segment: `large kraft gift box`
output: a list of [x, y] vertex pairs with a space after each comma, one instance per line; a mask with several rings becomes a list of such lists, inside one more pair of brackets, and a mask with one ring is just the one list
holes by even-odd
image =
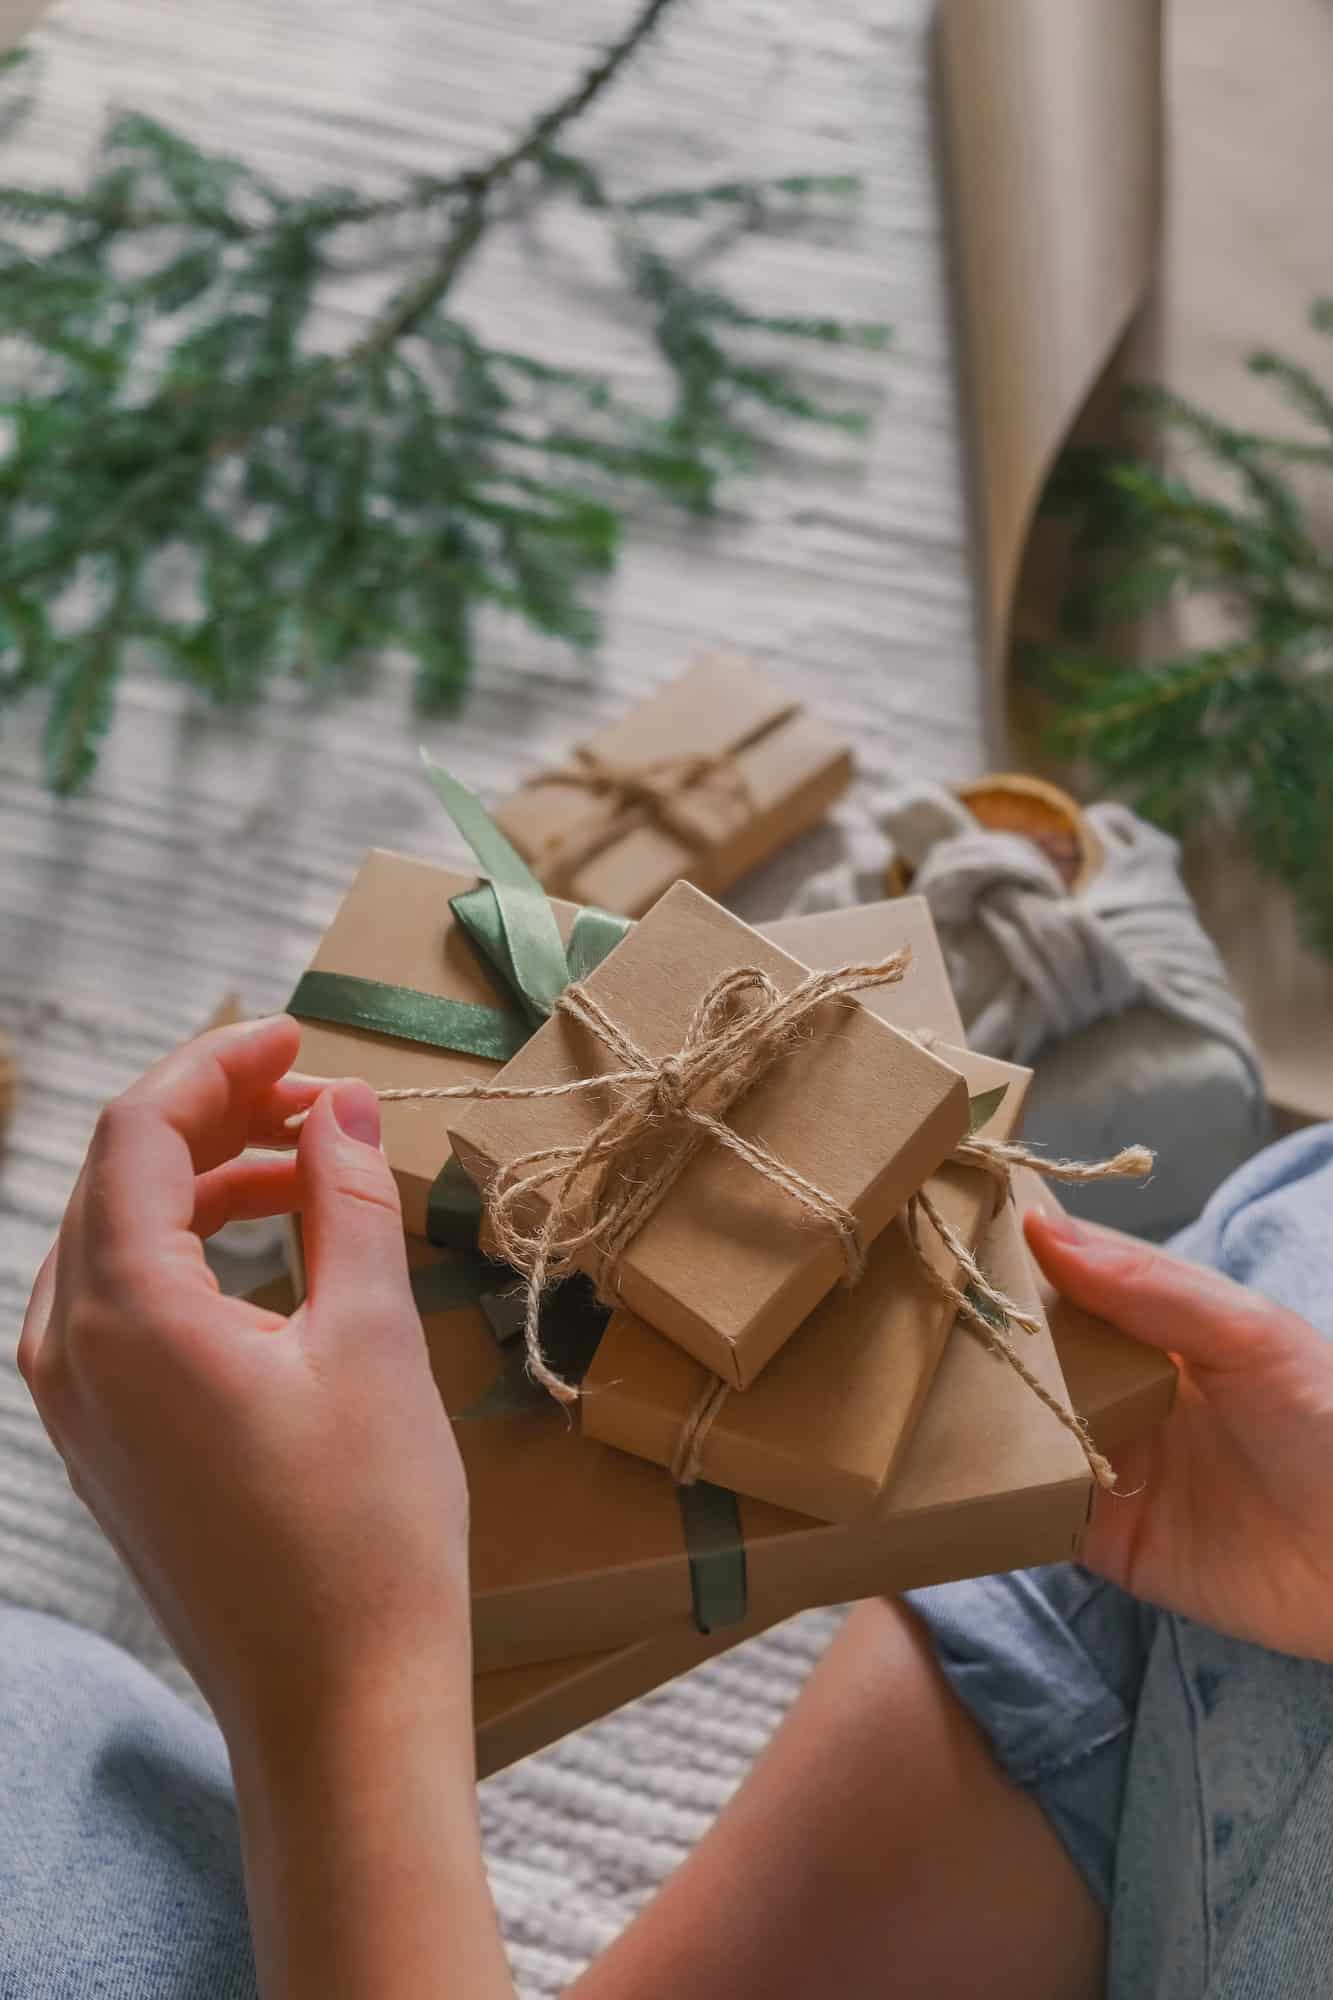
[[[484, 1312], [445, 1306], [424, 1316], [434, 1376], [455, 1424], [471, 1492], [474, 1646], [478, 1671], [572, 1656], [659, 1635], [686, 1636], [703, 1623], [770, 1623], [808, 1606], [1067, 1556], [1074, 1550], [1087, 1513], [1091, 1482], [1077, 1444], [1016, 1376], [969, 1337], [952, 1339], [896, 1479], [871, 1518], [851, 1526], [829, 1525], [710, 1486], [679, 1490], [661, 1468], [584, 1437], [555, 1404], [494, 1401], [503, 1366]], [[1038, 1301], [1011, 1207], [989, 1231], [986, 1254], [995, 1280], [1036, 1310]], [[1044, 1334], [1024, 1339], [1024, 1359], [1053, 1394], [1065, 1394], [1051, 1339]], [[449, 1265], [448, 1255], [414, 1245], [416, 1260]], [[709, 1502], [700, 1516], [694, 1496]]]
[[[584, 1263], [606, 1291], [735, 1387], [745, 1388], [845, 1273], [843, 1246], [835, 1229], [810, 1218], [788, 1192], [731, 1149], [710, 1140], [696, 1152], [605, 1273]], [[964, 1138], [969, 1118], [968, 1089], [958, 1072], [854, 1000], [825, 999], [802, 1025], [803, 1031], [723, 1113], [732, 1131], [763, 1146], [855, 1218], [869, 1244]], [[740, 967], [756, 967], [785, 995], [801, 984], [808, 969], [686, 883], [680, 881], [581, 983], [592, 1000], [654, 1063], [682, 1048], [699, 1004], [720, 978]], [[586, 1143], [616, 1100], [609, 1089], [499, 1097], [449, 1105], [449, 1132], [456, 1158], [484, 1194], [502, 1169]], [[622, 1071], [625, 1057], [579, 1021], [557, 1010], [502, 1071], [506, 1088], [550, 1093], [551, 1086]], [[650, 1130], [635, 1167], [651, 1176], [658, 1137]], [[528, 1206], [540, 1216], [548, 1197], [537, 1191]]]
[[[378, 1089], [433, 1087], [487, 1081], [517, 1049], [523, 1031], [501, 1032], [495, 1012], [505, 997], [451, 905], [452, 899], [478, 888], [477, 878], [385, 850], [372, 850], [360, 866], [318, 948], [291, 1004], [303, 1027], [295, 1068], [315, 1077], [359, 1076]], [[305, 1014], [327, 973], [401, 988], [403, 1008], [409, 1015], [423, 997], [477, 1009], [477, 1039], [488, 1053], [472, 1054], [379, 1033], [354, 1022], [319, 1019]], [[406, 1231], [426, 1237], [431, 1192], [450, 1153], [446, 1125], [438, 1106], [389, 1102], [382, 1106], [383, 1145], [400, 1192]], [[575, 904], [551, 903], [562, 938], [567, 942], [579, 913]]]
[[[918, 1253], [900, 1217], [870, 1247], [865, 1273], [853, 1287], [832, 1290], [749, 1388], [718, 1395], [710, 1372], [634, 1313], [616, 1310], [583, 1381], [582, 1421], [585, 1434], [684, 1474], [684, 1453], [690, 1451], [690, 1474], [830, 1522], [865, 1518], [885, 1488], [924, 1402], [949, 1337], [955, 1310], [922, 1269], [921, 1257], [950, 1284], [959, 1281], [957, 1260], [929, 1225], [922, 1223]], [[962, 1074], [975, 1101], [1003, 1092], [981, 1128], [990, 1139], [1009, 1140], [1018, 1129], [1031, 1071], [972, 1052], [936, 1044], [938, 1053]], [[975, 1167], [945, 1162], [925, 1185], [938, 1211], [971, 1251], [996, 1203], [996, 1180]], [[708, 1414], [702, 1434], [694, 1432], [701, 1409]]]
[[[619, 1706], [657, 1688], [751, 1635], [747, 1624], [713, 1635], [681, 1634], [565, 1661], [538, 1664], [476, 1676], [474, 1698], [478, 1775], [485, 1777], [606, 1715]], [[1087, 1421], [1098, 1449], [1112, 1455], [1165, 1420], [1174, 1399], [1176, 1373], [1168, 1358], [1120, 1334], [1103, 1321], [1054, 1297], [1043, 1283], [1043, 1295], [1049, 1298], [1051, 1330], [1069, 1395]], [[1017, 1176], [1019, 1206], [1059, 1207], [1051, 1191], [1032, 1174]], [[917, 1477], [912, 1466], [933, 1450], [931, 1426], [926, 1423], [905, 1456], [903, 1479]], [[940, 1386], [947, 1386], [948, 1362]], [[1023, 1566], [1017, 1557], [1007, 1567]]]
[[713, 896], [821, 819], [851, 781], [851, 751], [822, 724], [733, 653], [707, 652], [660, 693], [590, 740], [554, 773], [538, 773], [495, 812], [495, 819], [547, 887], [556, 893], [630, 917], [643, 915], [676, 879], [689, 879]]
[[[1080, 1448], [1016, 1376], [970, 1336], [952, 1338], [894, 1482], [870, 1518], [853, 1525], [830, 1525], [713, 1487], [677, 1488], [662, 1468], [582, 1436], [565, 1411], [544, 1397], [502, 1394], [514, 1364], [502, 1357], [486, 1306], [450, 1297], [465, 1259], [412, 1242], [409, 1252], [435, 1382], [451, 1417], [468, 1478], [474, 1665], [478, 1673], [572, 1658], [653, 1638], [676, 1641], [760, 1629], [802, 1609], [1073, 1555], [1088, 1514], [1091, 1482]], [[982, 1251], [994, 1280], [1032, 1310], [1040, 1308], [1016, 1213], [1010, 1206], [991, 1225]], [[1066, 1394], [1054, 1347], [1046, 1330], [1024, 1340], [1023, 1358], [1052, 1394]]]

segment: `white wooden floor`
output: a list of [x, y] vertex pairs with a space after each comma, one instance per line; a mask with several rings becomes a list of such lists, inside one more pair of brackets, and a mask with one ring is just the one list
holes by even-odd
[[[55, 1228], [98, 1104], [206, 1016], [223, 989], [236, 984], [255, 1008], [281, 1005], [364, 847], [378, 842], [443, 857], [456, 851], [415, 771], [418, 737], [492, 796], [675, 671], [699, 641], [744, 646], [855, 737], [865, 771], [965, 776], [985, 762], [961, 444], [929, 77], [928, 0], [682, 0], [657, 41], [596, 117], [596, 152], [637, 184], [807, 170], [861, 173], [867, 189], [857, 225], [838, 241], [751, 247], [731, 272], [771, 305], [891, 320], [897, 335], [889, 356], [838, 358], [837, 374], [877, 393], [878, 425], [868, 448], [826, 443], [729, 494], [724, 520], [706, 533], [655, 520], [633, 531], [606, 604], [607, 644], [591, 666], [516, 631], [495, 629], [475, 692], [457, 721], [419, 728], [401, 675], [319, 710], [288, 693], [240, 720], [219, 720], [156, 680], [128, 687], [95, 784], [74, 802], [52, 801], [37, 779], [36, 714], [6, 719], [0, 745], [0, 1019], [17, 1041], [25, 1095], [0, 1168], [0, 1593], [142, 1641], [142, 1617], [31, 1417], [9, 1358], [31, 1276]], [[487, 150], [567, 84], [590, 52], [622, 29], [629, 0], [203, 0], [59, 0], [40, 35], [46, 68], [40, 117], [0, 154], [0, 175], [57, 175], [86, 150], [108, 104], [135, 105], [208, 136], [295, 183], [353, 179], [374, 187]], [[510, 249], [480, 266], [460, 302], [555, 359], [592, 360], [635, 381], [646, 350], [592, 298], [576, 246], [549, 242], [539, 269]], [[613, 1925], [665, 1864], [660, 1844], [569, 1953]], [[341, 339], [374, 301], [359, 283], [329, 313], [330, 339]], [[749, 1756], [745, 1732], [712, 1765], [724, 1791]], [[746, 908], [772, 909], [787, 877], [751, 886]], [[766, 1700], [781, 1707], [781, 1667]]]

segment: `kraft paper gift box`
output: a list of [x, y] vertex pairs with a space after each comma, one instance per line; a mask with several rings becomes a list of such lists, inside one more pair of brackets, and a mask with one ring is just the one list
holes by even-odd
[[[501, 1021], [496, 1010], [512, 1013], [513, 995], [496, 977], [450, 904], [455, 897], [481, 894], [477, 877], [388, 851], [375, 850], [366, 855], [289, 1004], [303, 1026], [296, 1067], [313, 1076], [359, 1075], [378, 1088], [438, 1087], [493, 1078], [533, 1024]], [[380, 982], [399, 990], [409, 1010], [419, 997], [474, 1009], [487, 1017], [477, 1038], [490, 1054], [462, 1053], [377, 1031], [349, 1017], [344, 991], [331, 1012], [323, 985], [343, 980]], [[402, 1197], [405, 1227], [412, 1235], [427, 1236], [431, 1193], [451, 1151], [444, 1117], [439, 1106], [389, 1102], [382, 1106], [383, 1143]], [[902, 988], [876, 988], [861, 1003], [883, 1018], [908, 1027], [954, 1008], [941, 953], [924, 899], [908, 898], [878, 906], [914, 953], [905, 1012]], [[596, 915], [555, 899], [550, 904], [564, 941]], [[873, 910], [854, 935], [874, 937]], [[834, 923], [849, 912], [794, 923]], [[860, 949], [849, 930], [844, 960]], [[946, 1039], [962, 1041], [961, 1025], [951, 1026]], [[780, 942], [787, 925], [780, 922], [769, 930]], [[836, 943], [827, 964], [839, 963]]]
[[[747, 1624], [715, 1635], [675, 1635], [566, 1661], [542, 1663], [477, 1676], [473, 1684], [478, 1774], [482, 1778], [609, 1714], [614, 1709], [661, 1686], [752, 1635]], [[1175, 1369], [1167, 1357], [1118, 1333], [1104, 1321], [1055, 1299], [1050, 1314], [1051, 1331], [1072, 1403], [1087, 1420], [1098, 1448], [1109, 1455], [1148, 1432], [1168, 1416], [1175, 1390]], [[1019, 1174], [1017, 1191], [1021, 1208], [1036, 1200], [1044, 1207], [1059, 1207], [1049, 1189], [1031, 1174]], [[910, 1447], [903, 1476], [910, 1476]]]
[[821, 819], [851, 780], [850, 749], [781, 689], [770, 685], [739, 656], [709, 651], [657, 695], [583, 745], [556, 773], [538, 773], [495, 812], [495, 819], [549, 890], [632, 918], [644, 914], [675, 880], [685, 878], [714, 895]]
[[[498, 1395], [515, 1363], [501, 1363], [487, 1316], [474, 1306], [438, 1306], [424, 1292], [427, 1339], [436, 1382], [455, 1423], [471, 1494], [471, 1564], [475, 1662], [479, 1671], [563, 1658], [663, 1635], [688, 1636], [702, 1623], [718, 1633], [734, 1622], [769, 1623], [809, 1606], [1070, 1555], [1086, 1518], [1091, 1480], [1077, 1444], [1016, 1376], [969, 1336], [951, 1340], [896, 1478], [871, 1518], [851, 1526], [829, 1525], [709, 1486], [678, 1490], [663, 1469], [582, 1436], [563, 1411], [509, 1377], [516, 1394]], [[1035, 1310], [1036, 1295], [1012, 1208], [988, 1231], [986, 1256], [995, 1280]], [[1065, 1393], [1053, 1346], [1045, 1333], [1024, 1339], [1023, 1357], [1053, 1394]], [[458, 1261], [423, 1246], [412, 1246], [418, 1264], [449, 1271]]]
[[[488, 1080], [520, 1045], [528, 1027], [514, 1024], [506, 1035], [493, 1017], [508, 999], [451, 906], [451, 899], [478, 887], [477, 878], [384, 850], [372, 850], [359, 868], [292, 999], [290, 1010], [301, 1019], [302, 1037], [295, 1068], [316, 1077], [359, 1076], [377, 1088], [440, 1087]], [[469, 1054], [389, 1036], [348, 1020], [317, 1019], [306, 1009], [322, 1005], [320, 980], [328, 973], [402, 988], [405, 1008], [421, 995], [478, 1009], [478, 1038], [490, 1053]], [[411, 1235], [427, 1236], [430, 1194], [450, 1152], [446, 1123], [439, 1106], [390, 1102], [382, 1106], [383, 1144], [401, 1195], [405, 1227]], [[555, 901], [551, 905], [562, 936], [567, 942], [579, 913], [575, 905]]]
[[[895, 1479], [871, 1518], [850, 1526], [827, 1524], [714, 1487], [676, 1488], [664, 1469], [584, 1437], [551, 1400], [524, 1392], [513, 1363], [501, 1359], [486, 1309], [449, 1296], [465, 1260], [413, 1243], [409, 1248], [435, 1382], [450, 1414], [468, 1478], [474, 1669], [484, 1673], [615, 1649], [653, 1638], [678, 1642], [762, 1628], [807, 1607], [1064, 1558], [1074, 1552], [1087, 1517], [1091, 1481], [1079, 1447], [1017, 1377], [970, 1336], [952, 1338]], [[987, 1234], [985, 1257], [996, 1282], [1035, 1309], [1036, 1294], [1014, 1209], [1006, 1209]], [[1053, 1343], [1045, 1332], [1024, 1339], [1023, 1358], [1053, 1394], [1065, 1394]]]
[[[865, 1273], [855, 1286], [834, 1288], [746, 1391], [727, 1393], [709, 1409], [716, 1377], [637, 1316], [621, 1309], [613, 1315], [586, 1376], [581, 1410], [584, 1433], [683, 1475], [683, 1452], [701, 1407], [710, 1411], [690, 1468], [695, 1476], [827, 1521], [851, 1521], [868, 1515], [889, 1480], [943, 1356], [954, 1309], [925, 1274], [900, 1217], [871, 1246]], [[1004, 1093], [980, 1129], [999, 1141], [1017, 1133], [1031, 1072], [985, 1056], [936, 1044], [938, 1053], [962, 1074], [974, 1098], [996, 1091]], [[984, 1171], [947, 1162], [928, 1180], [927, 1189], [939, 1212], [971, 1250], [996, 1202], [996, 1181]], [[940, 1278], [956, 1283], [957, 1261], [926, 1223], [921, 1223], [921, 1249]]]
[[[603, 1289], [735, 1387], [747, 1386], [846, 1271], [840, 1236], [728, 1147], [709, 1139], [603, 1273], [585, 1252], [583, 1265]], [[955, 1070], [852, 999], [821, 1002], [797, 1038], [722, 1115], [744, 1139], [755, 1140], [856, 1218], [864, 1242], [870, 1243], [966, 1135], [968, 1088]], [[587, 992], [651, 1061], [680, 1050], [700, 1002], [719, 977], [740, 967], [758, 967], [785, 994], [802, 983], [806, 968], [684, 882], [677, 883], [583, 982]], [[564, 1094], [486, 1099], [450, 1105], [449, 1130], [455, 1156], [485, 1195], [500, 1170], [554, 1147], [576, 1147], [591, 1136], [616, 1101], [609, 1088]], [[500, 1074], [503, 1087], [523, 1091], [617, 1072], [625, 1061], [582, 1023], [558, 1011], [544, 1023]], [[650, 1176], [659, 1138], [650, 1130], [631, 1170]], [[544, 1215], [548, 1197], [533, 1193], [527, 1221]]]

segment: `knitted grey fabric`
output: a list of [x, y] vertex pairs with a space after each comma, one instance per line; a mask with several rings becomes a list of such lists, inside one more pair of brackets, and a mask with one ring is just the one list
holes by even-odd
[[1013, 834], [988, 832], [943, 786], [911, 784], [887, 788], [838, 816], [842, 854], [798, 892], [796, 908], [810, 912], [882, 896], [886, 871], [895, 855], [912, 866], [912, 888], [930, 904], [972, 1046], [1037, 1068], [1025, 1135], [1055, 1152], [1088, 1159], [1139, 1141], [1159, 1154], [1159, 1171], [1147, 1188], [1112, 1182], [1066, 1192], [1070, 1207], [1157, 1237], [1189, 1222], [1221, 1180], [1264, 1141], [1267, 1107], [1257, 1055], [1216, 949], [1203, 929], [1180, 873], [1177, 844], [1121, 805], [1095, 805], [1088, 814], [1105, 850], [1104, 862], [1082, 894], [1069, 896], [1054, 868], [1034, 845]]

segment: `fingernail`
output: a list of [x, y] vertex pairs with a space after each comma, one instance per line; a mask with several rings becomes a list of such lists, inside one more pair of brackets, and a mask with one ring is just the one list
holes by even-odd
[[1040, 1226], [1049, 1236], [1072, 1246], [1089, 1247], [1095, 1240], [1088, 1229], [1065, 1211], [1050, 1211], [1043, 1209], [1038, 1212]]
[[337, 1084], [332, 1091], [332, 1109], [340, 1129], [353, 1140], [375, 1147], [379, 1147], [381, 1132], [380, 1107], [375, 1093], [368, 1084], [358, 1080], [347, 1080]]

